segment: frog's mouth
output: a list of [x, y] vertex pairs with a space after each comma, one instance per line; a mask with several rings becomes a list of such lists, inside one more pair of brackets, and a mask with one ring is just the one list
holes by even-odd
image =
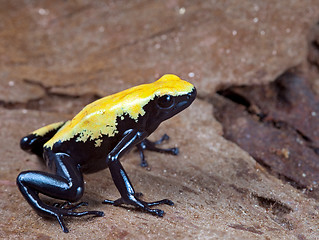
[[195, 99], [197, 95], [197, 92], [195, 86], [192, 91], [192, 92], [189, 93], [178, 98], [178, 102], [175, 107], [176, 110], [181, 111], [183, 110], [192, 104], [192, 103]]

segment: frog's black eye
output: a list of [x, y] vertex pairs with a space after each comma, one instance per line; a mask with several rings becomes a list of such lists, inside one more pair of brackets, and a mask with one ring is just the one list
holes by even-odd
[[174, 98], [172, 96], [168, 95], [163, 95], [165, 96], [160, 97], [157, 102], [157, 105], [161, 108], [169, 108], [173, 106], [175, 101], [174, 102]]

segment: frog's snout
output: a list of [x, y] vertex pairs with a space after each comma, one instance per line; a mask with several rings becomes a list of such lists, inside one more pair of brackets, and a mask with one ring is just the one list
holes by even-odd
[[197, 95], [197, 91], [195, 87], [194, 87], [192, 91], [191, 92], [187, 94], [187, 99], [192, 100], [194, 100], [195, 99]]

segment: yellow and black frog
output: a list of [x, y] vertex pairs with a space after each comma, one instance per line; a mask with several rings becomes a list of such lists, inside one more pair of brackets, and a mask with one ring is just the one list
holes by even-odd
[[[31, 206], [42, 216], [56, 217], [64, 232], [69, 232], [63, 221], [63, 216], [80, 216], [87, 215], [104, 216], [102, 211], [93, 211], [75, 212], [76, 208], [88, 204], [84, 202], [73, 205], [69, 202], [76, 202], [83, 196], [84, 188], [83, 173], [93, 173], [109, 167], [114, 182], [122, 198], [113, 201], [105, 199], [103, 203], [108, 203], [117, 206], [124, 204], [133, 206], [158, 216], [163, 216], [164, 212], [159, 209], [153, 209], [149, 207], [161, 204], [173, 205], [173, 201], [166, 199], [153, 202], [146, 202], [139, 199], [140, 194], [136, 193], [127, 175], [120, 162], [120, 158], [131, 149], [136, 146], [141, 153], [141, 166], [147, 166], [143, 151], [148, 150], [167, 153], [177, 155], [178, 148], [162, 149], [155, 146], [169, 137], [165, 135], [158, 142], [152, 142], [146, 139], [150, 134], [154, 132], [161, 122], [172, 117], [186, 108], [196, 99], [196, 90], [194, 86], [174, 75], [168, 74], [153, 83], [140, 85], [98, 100], [88, 105], [71, 120], [52, 124], [41, 128], [22, 138], [20, 144], [22, 149], [37, 155], [45, 161], [51, 173], [36, 171], [29, 171], [21, 172], [17, 178], [17, 184], [22, 194]], [[65, 204], [60, 205], [56, 204], [52, 206], [44, 203], [39, 197], [40, 193], [56, 199], [67, 200]]]

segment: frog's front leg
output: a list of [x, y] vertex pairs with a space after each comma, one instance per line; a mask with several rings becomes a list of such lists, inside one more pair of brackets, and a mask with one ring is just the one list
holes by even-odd
[[134, 130], [130, 130], [119, 143], [110, 153], [108, 156], [108, 165], [114, 182], [121, 195], [119, 199], [114, 201], [105, 199], [103, 203], [107, 203], [119, 206], [123, 204], [132, 205], [150, 213], [155, 214], [159, 216], [163, 216], [164, 211], [157, 209], [152, 209], [149, 207], [161, 204], [173, 205], [174, 204], [171, 200], [165, 199], [159, 201], [151, 202], [146, 202], [139, 199], [137, 194], [134, 189], [125, 171], [119, 160], [122, 155], [144, 139], [146, 137], [146, 133], [141, 132]]
[[144, 152], [146, 150], [162, 153], [165, 153], [173, 155], [178, 155], [179, 151], [179, 149], [175, 147], [174, 148], [170, 148], [162, 149], [164, 148], [159, 148], [155, 145], [158, 145], [165, 141], [169, 139], [169, 136], [166, 134], [164, 134], [158, 141], [154, 141], [154, 142], [147, 139], [144, 139], [143, 141], [136, 145], [137, 148], [140, 154], [141, 160], [141, 161], [140, 165], [143, 167], [147, 167], [148, 165], [148, 164], [145, 157]]
[[81, 203], [69, 208], [64, 207], [63, 205], [59, 207], [58, 205], [51, 206], [44, 203], [39, 197], [39, 193], [49, 196], [53, 198], [65, 200], [71, 202], [76, 202], [82, 197], [84, 189], [83, 177], [79, 167], [75, 165], [69, 155], [62, 153], [50, 154], [50, 159], [56, 168], [55, 174], [37, 171], [27, 171], [20, 173], [17, 179], [17, 184], [22, 194], [31, 206], [36, 210], [39, 215], [49, 217], [56, 217], [63, 231], [68, 232], [63, 220], [63, 216], [73, 216], [77, 217], [87, 215], [103, 216], [105, 213], [98, 211], [94, 211], [74, 212], [75, 209], [85, 204], [86, 203]]

